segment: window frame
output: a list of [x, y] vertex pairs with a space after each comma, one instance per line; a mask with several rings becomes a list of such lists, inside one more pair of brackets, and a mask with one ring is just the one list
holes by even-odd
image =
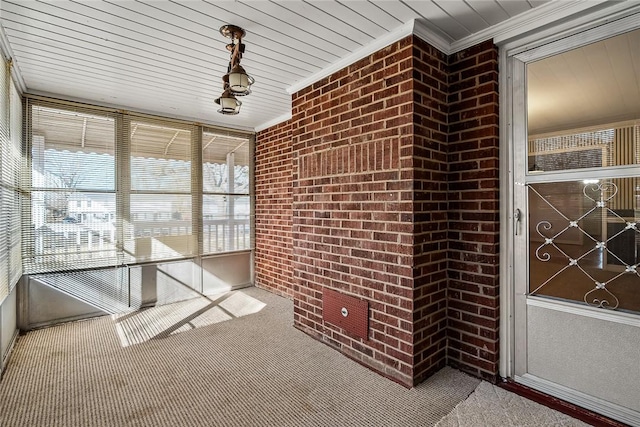
[[[31, 113], [33, 106], [45, 105], [52, 108], [79, 111], [89, 114], [108, 116], [115, 118], [115, 150], [114, 154], [115, 172], [115, 188], [116, 208], [114, 213], [115, 219], [115, 236], [116, 258], [101, 265], [87, 265], [83, 262], [64, 266], [64, 270], [79, 270], [111, 266], [137, 265], [152, 262], [176, 261], [241, 251], [252, 251], [254, 246], [254, 234], [253, 155], [255, 134], [250, 132], [228, 129], [120, 110], [89, 106], [68, 101], [62, 101], [28, 94], [25, 98], [25, 123], [26, 135], [24, 149], [28, 155], [26, 168], [31, 176], [32, 160], [31, 150], [33, 142], [32, 121]], [[215, 193], [230, 197], [240, 196], [248, 198], [250, 214], [248, 220], [248, 242], [239, 248], [226, 245], [222, 251], [205, 251], [203, 247], [203, 224], [202, 213], [203, 197], [212, 193], [204, 191], [202, 173], [203, 169], [202, 148], [203, 134], [209, 132], [246, 138], [249, 152], [248, 176], [249, 186], [247, 193]], [[132, 123], [151, 123], [189, 130], [191, 134], [191, 176], [190, 191], [166, 192], [147, 191], [133, 188], [131, 180]], [[162, 196], [170, 193], [189, 195], [191, 199], [191, 232], [192, 250], [187, 253], [180, 253], [175, 256], [143, 257], [131, 256], [127, 254], [127, 223], [131, 224], [136, 214], [132, 208], [132, 197], [145, 194]], [[23, 251], [23, 262], [26, 266], [34, 255], [34, 240], [29, 231], [32, 223], [31, 197], [25, 203], [22, 228], [24, 246]], [[62, 271], [62, 269], [50, 266], [40, 269], [30, 267], [25, 269], [25, 274], [33, 274]], [[34, 190], [30, 177], [24, 182], [25, 192], [29, 197]]]

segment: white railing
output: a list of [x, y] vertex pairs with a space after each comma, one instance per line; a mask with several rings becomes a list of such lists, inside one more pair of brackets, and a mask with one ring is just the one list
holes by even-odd
[[[65, 254], [73, 254], [75, 260], [88, 259], [104, 256], [104, 251], [115, 251], [117, 247], [116, 228], [114, 224], [105, 222], [69, 223], [46, 223], [34, 232], [34, 257], [48, 257]], [[203, 220], [203, 254], [250, 249], [251, 245], [251, 231], [249, 218], [229, 220]], [[125, 232], [125, 240], [132, 240], [144, 238], [160, 238], [166, 236], [187, 236], [192, 235], [192, 222], [188, 220], [173, 220], [169, 221], [134, 221]]]

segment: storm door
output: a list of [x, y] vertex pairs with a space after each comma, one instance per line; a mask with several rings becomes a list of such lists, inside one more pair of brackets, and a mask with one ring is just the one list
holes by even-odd
[[[543, 53], [529, 53], [512, 59], [513, 74], [523, 82], [521, 89], [514, 88], [515, 122], [520, 121], [514, 128], [513, 218], [515, 347], [514, 368], [516, 381], [633, 425], [640, 425], [640, 29], [594, 40], [586, 45], [574, 40], [574, 46], [566, 49], [566, 41], [542, 48]], [[518, 107], [527, 121], [517, 117]]]

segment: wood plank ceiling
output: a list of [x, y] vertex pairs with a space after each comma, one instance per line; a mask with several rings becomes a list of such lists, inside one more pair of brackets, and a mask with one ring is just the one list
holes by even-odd
[[[28, 92], [55, 95], [63, 98], [84, 100], [101, 105], [110, 105], [242, 129], [253, 129], [290, 113], [291, 103], [287, 88], [321, 71], [357, 50], [394, 31], [410, 20], [416, 19], [448, 43], [462, 40], [546, 3], [532, 0], [480, 0], [296, 1], [65, 1], [1, 0], [0, 21], [17, 67]], [[246, 50], [242, 64], [256, 80], [252, 95], [242, 98], [242, 110], [238, 116], [221, 116], [214, 101], [222, 92], [221, 76], [226, 72], [230, 54], [224, 49], [228, 40], [220, 35], [219, 28], [228, 22], [246, 29]]]

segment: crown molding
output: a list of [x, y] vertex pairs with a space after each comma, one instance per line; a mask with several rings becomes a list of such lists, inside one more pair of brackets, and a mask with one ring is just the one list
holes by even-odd
[[359, 60], [368, 56], [410, 35], [415, 35], [433, 46], [445, 54], [450, 54], [452, 40], [442, 34], [437, 29], [429, 27], [424, 23], [418, 20], [412, 19], [397, 29], [377, 39], [346, 56], [336, 62], [287, 88], [287, 93], [292, 94], [354, 63]]
[[433, 28], [422, 21], [412, 19], [397, 29], [377, 39], [315, 73], [287, 88], [287, 93], [292, 94], [344, 68], [409, 35], [415, 35], [447, 55], [454, 53], [490, 39], [497, 43], [512, 39], [533, 30], [573, 16], [580, 15], [591, 9], [604, 7], [612, 4], [609, 0], [568, 0], [564, 1], [551, 1], [500, 23], [473, 34], [460, 40], [454, 41], [440, 32], [437, 28]]
[[422, 21], [414, 21], [413, 34], [448, 56], [451, 52], [451, 48], [453, 39], [441, 33], [440, 30], [431, 27]]
[[288, 120], [292, 118], [292, 113], [290, 112], [282, 115], [271, 120], [265, 122], [255, 127], [254, 129], [256, 133], [276, 125]]
[[357, 61], [370, 55], [376, 52], [392, 43], [401, 39], [409, 35], [413, 34], [415, 20], [411, 20], [395, 30], [365, 45], [346, 56], [315, 73], [306, 78], [302, 79], [286, 89], [289, 94], [293, 94], [334, 73], [352, 64]]
[[0, 52], [3, 56], [3, 58], [7, 60], [11, 59], [12, 55], [10, 45], [3, 26], [1, 22], [0, 24]]
[[610, 5], [612, 3], [605, 0], [591, 0], [587, 1], [577, 0], [568, 0], [564, 1], [551, 1], [507, 20], [492, 26], [452, 43], [449, 47], [450, 53], [455, 53], [487, 40], [493, 39], [496, 44], [501, 43], [522, 35], [528, 32], [554, 23], [555, 22], [579, 15], [590, 9], [600, 7], [606, 4]]
[[[575, 26], [577, 18], [584, 17], [602, 18], [609, 14], [623, 11], [634, 7], [633, 2], [613, 2], [606, 0], [554, 0], [459, 40], [455, 41], [422, 21], [412, 19], [397, 29], [377, 39], [304, 79], [297, 82], [286, 89], [289, 94], [293, 94], [338, 71], [360, 60], [409, 35], [415, 35], [447, 55], [455, 53], [485, 41], [493, 39], [495, 44], [505, 44], [512, 40], [523, 37], [532, 32], [546, 27], [557, 26], [565, 22], [567, 26]], [[262, 124], [254, 129], [260, 131], [291, 118], [291, 114], [286, 114]]]
[[606, 0], [571, 0], [569, 1], [551, 1], [533, 9], [525, 13], [503, 22], [492, 27], [492, 37], [496, 43], [502, 43], [514, 38], [521, 36], [530, 31], [537, 30], [556, 23], [563, 20], [570, 20], [579, 16], [591, 9], [603, 9], [616, 3]]

